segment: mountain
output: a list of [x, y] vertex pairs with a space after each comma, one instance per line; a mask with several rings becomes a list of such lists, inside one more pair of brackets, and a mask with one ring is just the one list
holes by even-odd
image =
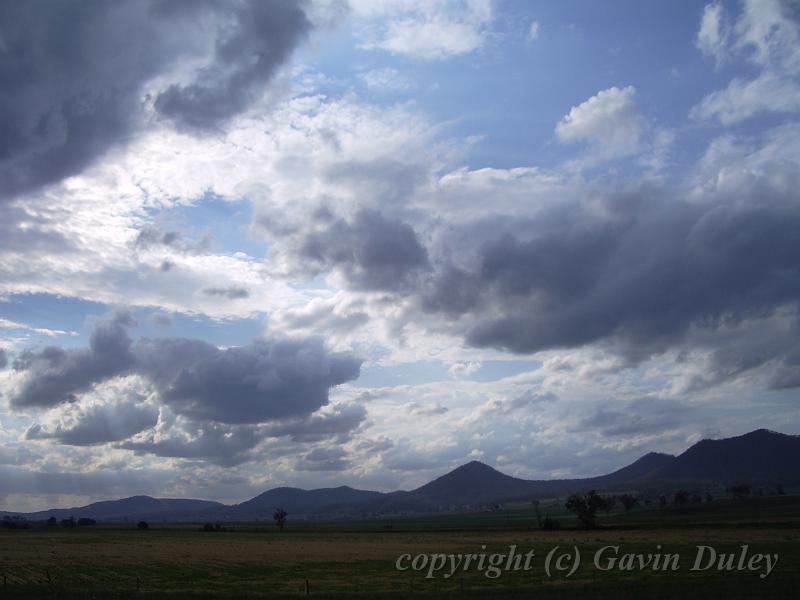
[[30, 520], [45, 520], [51, 517], [58, 519], [89, 517], [99, 520], [116, 521], [148, 519], [153, 520], [171, 520], [177, 518], [183, 520], [190, 515], [200, 515], [211, 509], [225, 506], [220, 503], [211, 501], [187, 499], [160, 499], [147, 496], [136, 496], [117, 500], [103, 501], [90, 504], [86, 506], [63, 509], [54, 509], [24, 514]]
[[701, 481], [718, 482], [726, 484], [748, 482], [782, 483], [787, 484], [800, 483], [800, 436], [788, 435], [764, 429], [759, 429], [741, 436], [717, 440], [703, 440], [695, 444], [672, 461], [647, 476], [648, 479], [657, 479], [665, 481]]
[[326, 488], [307, 490], [290, 487], [280, 487], [269, 490], [249, 500], [236, 505], [219, 508], [212, 511], [231, 519], [242, 520], [262, 518], [271, 518], [274, 509], [280, 507], [289, 510], [295, 515], [311, 515], [319, 513], [334, 513], [338, 507], [346, 505], [361, 504], [384, 496], [382, 492], [360, 490], [345, 486], [333, 488]]
[[473, 461], [457, 468], [416, 489], [386, 493], [356, 489], [345, 486], [307, 490], [289, 487], [274, 488], [240, 504], [230, 505], [200, 500], [161, 499], [143, 496], [94, 503], [87, 506], [30, 513], [15, 513], [33, 520], [43, 520], [49, 518], [88, 517], [103, 521], [132, 521], [141, 519], [157, 521], [220, 521], [270, 519], [275, 508], [284, 508], [294, 518], [316, 516], [343, 517], [456, 510], [516, 499], [529, 499], [539, 496], [562, 496], [591, 489], [604, 492], [637, 491], [671, 491], [679, 487], [698, 488], [739, 483], [800, 485], [800, 437], [760, 429], [741, 436], [717, 440], [701, 440], [677, 456], [650, 452], [626, 467], [605, 475], [583, 479], [529, 480], [509, 476], [481, 462]]

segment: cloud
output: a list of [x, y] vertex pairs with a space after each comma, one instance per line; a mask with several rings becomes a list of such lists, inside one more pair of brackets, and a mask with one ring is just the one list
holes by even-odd
[[8, 359], [6, 351], [4, 349], [0, 348], [0, 369], [4, 369], [8, 364]]
[[346, 469], [350, 466], [346, 451], [340, 448], [331, 447], [329, 448], [316, 448], [304, 455], [302, 459], [297, 461], [295, 466], [298, 470], [307, 471], [342, 471]]
[[212, 63], [203, 68], [196, 80], [188, 84], [172, 84], [156, 96], [154, 106], [160, 114], [173, 120], [180, 125], [201, 130], [213, 130], [252, 104], [279, 67], [312, 28], [303, 9], [303, 4], [292, 0], [274, 0], [270, 2], [250, 1], [233, 12], [233, 23], [228, 24], [229, 34], [216, 40]]
[[531, 23], [528, 30], [527, 39], [529, 42], [534, 41], [538, 39], [540, 35], [540, 26], [539, 22], [534, 20]]
[[353, 288], [367, 290], [384, 289], [399, 290], [407, 287], [429, 267], [426, 251], [412, 227], [396, 219], [388, 218], [376, 211], [362, 210], [357, 213], [351, 222], [336, 216], [325, 208], [316, 212], [310, 227], [292, 238], [289, 259], [292, 263], [295, 271], [312, 277], [332, 269], [338, 270]]
[[3, 41], [3, 67], [0, 81], [0, 186], [6, 199], [75, 174], [114, 147], [125, 143], [146, 125], [151, 103], [161, 115], [185, 126], [207, 129], [221, 125], [225, 120], [247, 108], [310, 28], [301, 4], [294, 2], [224, 2], [169, 3], [149, 1], [104, 3], [98, 6], [75, 2], [47, 2], [5, 3], [0, 11], [0, 37]]
[[732, 125], [750, 118], [759, 113], [772, 112], [776, 113], [800, 111], [800, 84], [773, 73], [765, 73], [756, 79], [748, 80], [737, 78], [731, 81], [725, 89], [713, 92], [692, 108], [690, 115], [693, 119], [706, 120], [717, 120], [724, 125]]
[[328, 389], [359, 377], [361, 361], [348, 354], [328, 352], [319, 340], [276, 340], [258, 339], [245, 346], [222, 349], [202, 341], [183, 338], [146, 338], [132, 343], [125, 329], [133, 324], [128, 314], [119, 312], [98, 321], [92, 333], [89, 348], [64, 349], [52, 346], [38, 352], [27, 351], [20, 354], [12, 365], [22, 379], [9, 395], [11, 407], [51, 407], [66, 402], [74, 402], [79, 394], [89, 391], [94, 385], [125, 374], [138, 374], [150, 382], [159, 391], [159, 399], [177, 413], [195, 420], [238, 424], [255, 423], [310, 414], [328, 403]]
[[118, 448], [132, 451], [140, 456], [148, 454], [161, 457], [186, 459], [200, 461], [207, 461], [224, 466], [234, 466], [251, 459], [253, 450], [263, 438], [258, 427], [250, 425], [231, 425], [220, 423], [197, 422], [189, 420], [181, 422], [180, 426], [172, 427], [168, 432], [158, 435], [146, 434], [135, 439], [118, 444]]
[[722, 60], [726, 51], [726, 45], [728, 32], [723, 21], [723, 16], [724, 10], [721, 4], [710, 4], [705, 6], [695, 44], [702, 53], [713, 57], [716, 61], [718, 65]]
[[440, 60], [474, 51], [484, 45], [486, 29], [492, 20], [492, 5], [490, 0], [447, 0], [443, 2], [433, 3], [422, 0], [401, 2], [394, 1], [352, 0], [351, 5], [354, 15], [362, 24], [358, 30], [363, 41], [363, 47], [370, 49], [381, 49], [397, 54], [425, 60]]
[[412, 90], [416, 87], [412, 79], [404, 75], [395, 68], [386, 68], [374, 69], [360, 73], [359, 76], [370, 91], [381, 93], [397, 93], [408, 92]]
[[39, 424], [32, 425], [26, 432], [25, 440], [38, 440], [53, 439], [62, 444], [84, 446], [124, 440], [144, 430], [154, 427], [158, 420], [158, 409], [152, 406], [141, 404], [134, 400], [109, 404], [93, 405], [78, 415], [75, 423], [68, 426], [58, 424], [52, 431]]
[[263, 430], [264, 434], [273, 437], [289, 436], [292, 441], [305, 443], [320, 441], [327, 438], [333, 438], [341, 442], [345, 441], [351, 433], [364, 423], [367, 416], [367, 411], [362, 405], [353, 403], [349, 404], [337, 403], [323, 408], [311, 415], [300, 419], [292, 419], [265, 425]]
[[[149, 372], [160, 391], [162, 401], [179, 414], [198, 420], [208, 420], [226, 423], [256, 423], [311, 413], [328, 403], [328, 392], [332, 387], [358, 378], [361, 361], [342, 353], [328, 353], [319, 340], [255, 340], [250, 345], [220, 350], [211, 346], [198, 352], [189, 348], [198, 344], [189, 340], [165, 339], [144, 341], [138, 348], [145, 356], [145, 372]], [[187, 362], [184, 353], [185, 346], [195, 357]], [[159, 359], [166, 362], [164, 366], [154, 364]]]
[[563, 143], [588, 142], [609, 158], [631, 154], [639, 148], [643, 127], [643, 120], [634, 99], [635, 89], [632, 85], [624, 88], [613, 87], [599, 92], [581, 104], [571, 108], [570, 112], [556, 125], [556, 135]]
[[32, 407], [48, 407], [67, 402], [73, 402], [78, 394], [88, 391], [96, 384], [111, 378], [126, 374], [133, 371], [136, 361], [126, 329], [134, 323], [129, 312], [118, 312], [97, 321], [92, 332], [88, 348], [66, 349], [56, 346], [49, 346], [38, 352], [27, 350], [19, 353], [13, 363], [14, 370], [24, 374], [22, 381], [10, 395], [11, 406], [15, 408]]
[[453, 364], [448, 368], [448, 372], [454, 377], [463, 377], [468, 376], [480, 370], [483, 365], [478, 361], [468, 361], [466, 362], [458, 362]]
[[187, 239], [181, 232], [172, 230], [165, 230], [156, 224], [146, 224], [139, 231], [134, 242], [134, 247], [138, 250], [147, 250], [163, 248], [186, 254], [197, 254], [206, 252], [209, 248], [211, 243], [211, 234], [207, 230], [196, 240]]
[[220, 287], [211, 287], [203, 289], [203, 293], [210, 296], [220, 296], [232, 300], [247, 298], [251, 295], [246, 288], [238, 287], [218, 288]]
[[[147, 432], [115, 446], [122, 449], [130, 450], [139, 455], [150, 455], [210, 462], [225, 466], [233, 466], [275, 454], [279, 451], [284, 454], [294, 454], [304, 451], [308, 444], [329, 441], [336, 443], [345, 443], [366, 418], [366, 411], [359, 405], [338, 403], [323, 407], [312, 414], [258, 425], [220, 423], [201, 421], [179, 417], [160, 424], [158, 430]], [[278, 449], [274, 444], [263, 445], [264, 440], [285, 438], [292, 442]]]
[[692, 411], [691, 407], [674, 400], [652, 397], [633, 400], [618, 408], [599, 407], [591, 414], [582, 419], [578, 431], [586, 430], [599, 431], [602, 435], [610, 437], [648, 434], [667, 431], [686, 424], [687, 415]]
[[800, 77], [800, 22], [796, 9], [779, 0], [746, 0], [742, 6], [742, 11], [730, 32], [721, 25], [722, 8], [718, 5], [710, 5], [705, 8], [697, 43], [702, 52], [715, 56], [718, 63], [723, 57], [740, 57], [749, 62], [758, 70], [754, 77], [735, 76], [725, 88], [710, 93], [691, 109], [690, 117], [697, 120], [717, 121], [724, 125], [733, 125], [763, 113], [790, 113], [800, 111]]

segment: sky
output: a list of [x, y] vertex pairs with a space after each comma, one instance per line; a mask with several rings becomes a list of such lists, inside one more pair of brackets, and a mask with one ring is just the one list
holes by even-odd
[[800, 5], [793, 0], [699, 1], [323, 0], [95, 1], [1, 0], [0, 22], [0, 509], [24, 511], [142, 494], [239, 502], [277, 485], [395, 490], [413, 488], [472, 459], [525, 478], [583, 477], [611, 472], [652, 451], [679, 453], [700, 439], [734, 436], [760, 427], [800, 434]]

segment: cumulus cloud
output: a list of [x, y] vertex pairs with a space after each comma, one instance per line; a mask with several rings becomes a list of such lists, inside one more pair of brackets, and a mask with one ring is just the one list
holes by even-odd
[[34, 424], [27, 431], [25, 437], [29, 440], [38, 440], [51, 439], [63, 444], [74, 445], [93, 445], [124, 440], [144, 430], [154, 427], [158, 420], [158, 408], [143, 404], [133, 400], [115, 403], [93, 405], [78, 415], [74, 423], [67, 425], [58, 424], [54, 429], [48, 429], [40, 424]]
[[[156, 95], [154, 106], [158, 112], [182, 125], [203, 130], [212, 130], [249, 106], [285, 60], [312, 27], [303, 9], [304, 4], [291, 0], [275, 0], [270, 2], [253, 1], [243, 5], [225, 20], [229, 33], [216, 39], [213, 61], [203, 68], [196, 79], [188, 84], [174, 83]], [[180, 8], [167, 6], [166, 12], [186, 10], [183, 4]]]
[[588, 142], [597, 150], [609, 158], [631, 154], [639, 148], [643, 127], [643, 121], [634, 98], [636, 89], [632, 86], [621, 88], [615, 86], [599, 92], [584, 102], [571, 108], [569, 112], [556, 126], [556, 135], [563, 143]]
[[198, 461], [206, 461], [225, 466], [237, 465], [252, 458], [251, 452], [263, 438], [258, 427], [250, 425], [231, 425], [220, 423], [197, 422], [188, 420], [160, 434], [145, 434], [121, 443], [116, 447], [142, 455], [148, 454], [161, 457], [186, 459]]
[[[301, 4], [294, 2], [167, 3], [149, 1], [132, 3], [116, 2], [97, 6], [74, 2], [4, 3], [0, 13], [0, 38], [3, 42], [0, 106], [0, 184], [5, 198], [76, 173], [113, 146], [126, 142], [133, 132], [144, 126], [149, 95], [154, 93], [155, 109], [162, 115], [184, 125], [205, 129], [213, 127], [246, 108], [310, 28]], [[199, 60], [202, 65], [195, 73], [176, 75], [178, 59]], [[170, 84], [159, 90], [157, 80]], [[180, 82], [169, 82], [178, 75]]]
[[20, 354], [13, 362], [21, 380], [9, 396], [12, 407], [50, 407], [66, 402], [74, 402], [78, 395], [89, 390], [96, 384], [124, 374], [138, 374], [152, 383], [158, 391], [160, 400], [179, 414], [196, 420], [229, 423], [254, 423], [310, 414], [327, 404], [330, 388], [359, 377], [361, 361], [348, 354], [329, 352], [319, 340], [276, 340], [258, 339], [246, 346], [221, 349], [206, 342], [183, 338], [147, 338], [132, 342], [126, 330], [132, 323], [128, 313], [117, 313], [99, 321], [92, 332], [89, 348], [65, 349], [53, 346], [39, 352], [27, 351]]
[[310, 227], [291, 238], [288, 258], [295, 272], [311, 277], [335, 269], [342, 273], [349, 284], [356, 289], [371, 290], [381, 289], [398, 290], [408, 287], [429, 267], [425, 248], [410, 225], [393, 218], [388, 218], [376, 211], [360, 210], [350, 222], [335, 215], [325, 208], [317, 211]]

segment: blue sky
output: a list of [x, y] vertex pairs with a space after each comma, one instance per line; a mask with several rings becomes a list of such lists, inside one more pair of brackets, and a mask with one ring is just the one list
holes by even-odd
[[488, 0], [306, 2], [222, 2], [216, 5], [112, 4], [94, 11], [75, 3], [4, 4], [0, 16], [0, 144], [0, 440], [1, 508], [24, 509], [141, 493], [238, 501], [274, 485], [409, 488], [473, 458], [524, 477], [585, 476], [611, 471], [650, 451], [680, 452], [698, 439], [738, 434], [760, 426], [798, 433], [798, 287], [800, 35], [796, 6], [776, 0], [717, 2], [523, 2]]

